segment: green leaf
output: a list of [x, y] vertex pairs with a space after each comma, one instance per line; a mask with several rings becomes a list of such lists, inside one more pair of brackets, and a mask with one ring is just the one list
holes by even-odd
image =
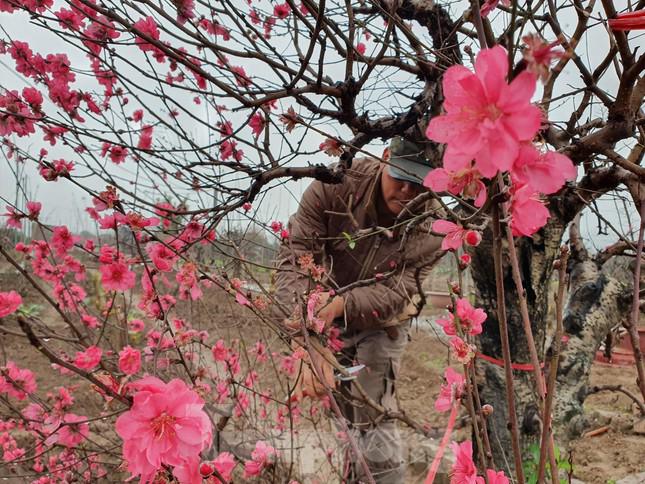
[[355, 248], [356, 244], [356, 242], [355, 242], [350, 234], [346, 232], [342, 232], [343, 237], [347, 240], [347, 243], [350, 250], [352, 250]]
[[42, 310], [42, 305], [32, 304], [27, 305], [23, 304], [19, 309], [19, 313], [20, 313], [28, 317], [34, 317], [39, 315]]

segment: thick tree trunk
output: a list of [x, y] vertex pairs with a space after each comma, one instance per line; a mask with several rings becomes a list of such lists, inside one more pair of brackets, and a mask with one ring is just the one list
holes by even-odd
[[[552, 217], [545, 229], [531, 238], [517, 239], [517, 252], [535, 341], [540, 359], [543, 359], [547, 328], [549, 294], [549, 283], [553, 270], [553, 262], [558, 257], [560, 244], [565, 226], [557, 219]], [[494, 411], [490, 418], [490, 437], [495, 465], [504, 468], [512, 467], [511, 444], [508, 428], [508, 411], [505, 395], [506, 386], [503, 367], [479, 359], [477, 372], [483, 377], [480, 390], [483, 403], [492, 404]], [[487, 312], [488, 318], [480, 339], [483, 354], [502, 360], [502, 356], [497, 311], [496, 290], [492, 257], [492, 239], [486, 236], [473, 255], [472, 269], [477, 301]], [[523, 448], [536, 441], [540, 433], [540, 416], [531, 371], [515, 371], [514, 387], [519, 428]], [[504, 269], [505, 300], [512, 362], [528, 364], [530, 360], [529, 350], [521, 319], [518, 294], [513, 281], [510, 266], [505, 256]]]
[[554, 414], [555, 434], [562, 443], [579, 436], [587, 426], [583, 406], [586, 397], [591, 367], [596, 353], [601, 343], [610, 330], [618, 326], [629, 317], [632, 283], [630, 285], [628, 264], [623, 261], [600, 268], [596, 262], [587, 258], [575, 261], [571, 269], [570, 292], [564, 319], [564, 326], [568, 341], [561, 355], [558, 373]]
[[[571, 260], [569, 297], [565, 311], [564, 326], [568, 341], [561, 354], [554, 404], [555, 441], [562, 445], [578, 435], [584, 428], [583, 402], [587, 394], [589, 374], [594, 355], [607, 332], [628, 315], [629, 285], [609, 275], [616, 271], [601, 271], [598, 264], [590, 259], [586, 252]], [[552, 281], [553, 267], [566, 227], [562, 220], [553, 216], [546, 227], [532, 238], [522, 238], [517, 241], [517, 249], [535, 342], [540, 359], [544, 362], [547, 345], [555, 327], [554, 313], [549, 313], [549, 307], [556, 289]], [[495, 465], [507, 469], [513, 468], [505, 391], [506, 386], [503, 367], [478, 359], [481, 401], [495, 407], [488, 426]], [[488, 318], [480, 339], [481, 351], [486, 355], [502, 360], [497, 310], [496, 290], [492, 257], [492, 239], [486, 236], [473, 255], [472, 269], [477, 301], [487, 312]], [[532, 372], [517, 370], [514, 374], [514, 389], [521, 443], [524, 450], [539, 439], [541, 428], [541, 417], [538, 407]], [[505, 300], [508, 322], [511, 357], [513, 363], [530, 363], [529, 351], [522, 325], [518, 297], [508, 261], [505, 257], [504, 270]]]

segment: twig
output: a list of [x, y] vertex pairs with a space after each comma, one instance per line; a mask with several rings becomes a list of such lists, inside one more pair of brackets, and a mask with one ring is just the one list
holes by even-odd
[[[554, 398], [561, 346], [561, 341], [563, 333], [563, 316], [564, 294], [566, 286], [566, 272], [569, 250], [567, 246], [561, 246], [560, 257], [556, 262], [556, 266], [558, 270], [558, 290], [556, 302], [556, 329], [553, 346], [553, 352], [550, 365], [550, 370], [546, 392], [546, 399], [544, 405], [542, 434], [540, 450], [540, 457], [538, 471], [538, 482], [542, 482], [545, 472], [546, 460], [542, 457], [546, 455], [547, 449], [547, 444], [552, 437], [551, 421], [552, 421], [551, 409]], [[559, 484], [557, 470], [557, 466], [553, 467], [553, 462], [551, 462], [551, 478], [553, 484]]]
[[639, 183], [637, 196], [634, 201], [639, 204], [640, 225], [634, 272], [633, 293], [633, 297], [631, 314], [629, 320], [622, 323], [628, 331], [632, 345], [638, 377], [637, 378], [637, 384], [640, 390], [643, 400], [645, 400], [645, 371], [643, 365], [643, 356], [640, 348], [640, 344], [637, 326], [639, 321], [640, 309], [640, 299], [639, 295], [640, 289], [641, 265], [641, 259], [643, 252], [645, 224], [645, 205], [641, 191], [643, 185]]
[[12, 256], [6, 251], [2, 245], [0, 245], [0, 252], [10, 264], [19, 271], [43, 297], [59, 314], [65, 322], [70, 328], [80, 341], [86, 341], [86, 339], [65, 313], [61, 309], [58, 303], [55, 302], [50, 296], [34, 279], [28, 272], [24, 270]]
[[631, 399], [638, 405], [641, 415], [645, 416], [645, 405], [638, 397], [628, 390], [621, 385], [596, 385], [591, 388], [588, 392], [589, 394], [598, 393], [604, 391], [613, 391], [620, 392], [626, 395]]
[[107, 386], [90, 373], [79, 368], [63, 360], [57, 356], [48, 348], [42, 343], [31, 327], [26, 318], [22, 316], [18, 316], [17, 320], [21, 328], [27, 337], [31, 345], [35, 347], [40, 352], [46, 356], [50, 361], [73, 372], [86, 379], [114, 398], [117, 399], [129, 407], [131, 403], [130, 399], [116, 392]]
[[[533, 335], [526, 296], [526, 292], [523, 286], [515, 244], [515, 242], [510, 225], [506, 225], [506, 232], [508, 247], [508, 251], [512, 272], [512, 276], [516, 289], [518, 295], [522, 325], [526, 338], [533, 370], [538, 397], [539, 410], [544, 412], [546, 387]], [[547, 449], [552, 469], [557, 469], [554, 451], [553, 437], [548, 428]], [[502, 204], [501, 209], [505, 219], [509, 216], [506, 205]], [[546, 457], [541, 451], [540, 462]], [[501, 176], [498, 180], [502, 189]]]
[[520, 444], [519, 433], [515, 403], [513, 377], [507, 323], [506, 319], [505, 298], [503, 282], [502, 259], [502, 239], [499, 212], [500, 208], [498, 204], [494, 204], [492, 211], [493, 221], [492, 227], [493, 233], [493, 250], [495, 273], [497, 304], [497, 314], [500, 332], [500, 340], [503, 354], [506, 388], [506, 393], [509, 416], [509, 423], [516, 475], [518, 484], [524, 484], [524, 475], [522, 465], [522, 456]]

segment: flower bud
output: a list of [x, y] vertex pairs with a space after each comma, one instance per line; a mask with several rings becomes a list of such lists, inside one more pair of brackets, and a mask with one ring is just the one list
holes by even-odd
[[459, 265], [462, 270], [468, 267], [471, 263], [472, 259], [470, 255], [465, 253], [460, 256], [459, 261]]
[[492, 414], [494, 410], [493, 406], [489, 404], [486, 404], [482, 406], [481, 410], [484, 417], [488, 417]]
[[470, 230], [466, 232], [464, 239], [466, 244], [474, 247], [479, 245], [482, 239], [482, 237], [480, 233], [476, 231], [472, 230]]
[[214, 471], [213, 467], [212, 467], [209, 463], [205, 462], [201, 464], [200, 469], [200, 473], [202, 477], [206, 477], [211, 475]]

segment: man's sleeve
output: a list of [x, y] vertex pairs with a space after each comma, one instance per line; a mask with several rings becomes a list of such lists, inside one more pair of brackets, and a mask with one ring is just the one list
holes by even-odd
[[416, 312], [409, 309], [419, 300], [419, 294], [416, 275], [418, 271], [418, 278], [421, 284], [444, 253], [440, 250], [441, 238], [428, 235], [425, 239], [426, 246], [419, 251], [420, 257], [409, 258], [400, 273], [386, 280], [367, 286], [354, 288], [343, 295], [345, 299], [345, 313], [346, 323], [351, 327], [359, 330], [386, 327], [399, 324]]
[[322, 264], [322, 251], [323, 243], [319, 239], [327, 236], [327, 215], [325, 211], [331, 209], [335, 192], [335, 187], [316, 180], [310, 184], [303, 194], [298, 210], [288, 221], [289, 238], [282, 243], [277, 258], [275, 281], [275, 298], [284, 305], [287, 312], [291, 311], [294, 304], [310, 287], [311, 281], [298, 265], [298, 258], [306, 254], [313, 254], [315, 264]]

